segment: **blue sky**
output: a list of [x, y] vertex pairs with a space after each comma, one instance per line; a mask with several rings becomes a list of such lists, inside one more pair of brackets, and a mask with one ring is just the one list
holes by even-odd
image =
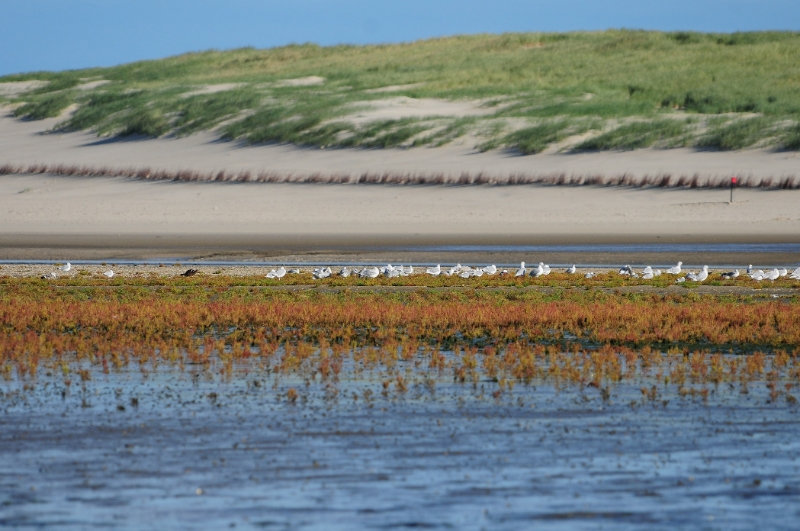
[[315, 42], [321, 44], [399, 42], [444, 35], [487, 32], [597, 30], [615, 28], [728, 32], [751, 30], [800, 30], [800, 0], [515, 0], [197, 0], [0, 0], [0, 20], [4, 20], [0, 43], [0, 75], [40, 70], [54, 70], [111, 65], [208, 49], [227, 49], [245, 46], [270, 47], [296, 42]]

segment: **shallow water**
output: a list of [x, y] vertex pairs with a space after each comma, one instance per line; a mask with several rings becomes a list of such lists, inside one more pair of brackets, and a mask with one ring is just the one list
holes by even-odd
[[[613, 387], [609, 402], [595, 389], [569, 386], [559, 390], [551, 383], [520, 385], [493, 398], [497, 383], [455, 384], [448, 378], [413, 383], [405, 393], [383, 389], [379, 381], [366, 376], [326, 384], [273, 377], [256, 371], [227, 378], [193, 371], [184, 372], [164, 367], [145, 378], [134, 367], [117, 374], [93, 373], [91, 381], [66, 389], [60, 380], [41, 375], [33, 389], [23, 390], [19, 382], [0, 383], [0, 526], [27, 530], [54, 524], [63, 529], [103, 528], [214, 529], [229, 527], [252, 529], [453, 528], [458, 529], [643, 529], [794, 529], [800, 515], [800, 407], [783, 399], [770, 404], [764, 384], [753, 385], [748, 394], [726, 384], [713, 388], [706, 402], [667, 392], [652, 402], [639, 391], [649, 380]], [[285, 399], [288, 387], [296, 387], [300, 397], [295, 404]]]

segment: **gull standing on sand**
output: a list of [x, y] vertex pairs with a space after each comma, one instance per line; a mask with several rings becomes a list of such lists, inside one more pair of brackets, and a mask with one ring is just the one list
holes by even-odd
[[537, 278], [545, 274], [544, 271], [544, 263], [540, 262], [537, 267], [536, 267], [531, 271], [530, 276]]
[[62, 271], [65, 272], [69, 272], [71, 269], [71, 265], [68, 261], [66, 264], [58, 268]]
[[525, 276], [526, 272], [525, 262], [523, 261], [518, 269], [515, 274], [515, 277]]
[[577, 270], [575, 265], [574, 264], [566, 270], [566, 273], [571, 274], [575, 274]]
[[681, 269], [682, 263], [683, 262], [679, 261], [676, 266], [669, 268], [666, 272], [670, 274], [677, 275], [681, 273]]

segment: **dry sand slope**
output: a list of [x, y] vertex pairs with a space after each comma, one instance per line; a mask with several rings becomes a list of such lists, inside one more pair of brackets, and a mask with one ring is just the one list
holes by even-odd
[[[800, 242], [800, 191], [737, 190], [736, 203], [729, 204], [727, 190], [639, 189], [621, 187], [505, 186], [429, 186], [150, 182], [126, 178], [0, 175], [0, 258], [34, 257], [19, 249], [92, 247], [192, 247], [236, 249], [277, 248], [301, 250], [343, 248], [349, 245], [406, 245], [460, 243], [529, 244], [579, 242]], [[201, 135], [181, 139], [101, 142], [87, 134], [41, 135], [53, 122], [20, 122], [7, 116], [0, 119], [0, 164], [60, 163], [99, 166], [146, 166], [169, 169], [278, 171], [291, 173], [391, 171], [412, 172], [547, 172], [556, 171], [654, 174], [659, 172], [721, 174], [733, 172], [770, 176], [799, 174], [796, 154], [746, 153], [692, 153], [686, 150], [518, 157], [497, 153], [469, 154], [454, 148], [373, 151], [361, 150], [306, 150], [283, 146], [238, 147]]]

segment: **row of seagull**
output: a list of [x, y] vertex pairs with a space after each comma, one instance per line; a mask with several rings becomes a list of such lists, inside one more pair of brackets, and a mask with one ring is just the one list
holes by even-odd
[[[435, 266], [426, 268], [425, 273], [431, 276], [458, 276], [462, 278], [478, 277], [498, 274], [502, 276], [510, 274], [508, 269], [499, 270], [494, 264], [475, 268], [460, 264], [444, 269], [440, 263]], [[341, 277], [358, 276], [362, 278], [375, 278], [382, 276], [393, 278], [414, 275], [414, 268], [410, 266], [394, 266], [388, 264], [382, 267], [368, 266], [359, 269], [345, 266], [337, 273]], [[678, 262], [675, 266], [669, 268], [664, 271], [647, 266], [639, 274], [628, 264], [619, 269], [619, 274], [633, 278], [652, 279], [663, 274], [680, 275], [683, 271], [682, 262]], [[751, 264], [747, 270], [748, 275], [754, 280], [774, 280], [784, 277], [800, 280], [800, 266], [790, 273], [786, 268], [767, 271], [754, 271]], [[538, 277], [549, 275], [552, 270], [550, 266], [542, 262], [529, 270], [524, 262], [520, 262], [520, 266], [514, 273], [515, 277], [527, 276]], [[685, 276], [678, 277], [675, 281], [679, 283], [687, 281], [702, 282], [709, 278], [709, 268], [706, 264], [699, 272], [687, 272]], [[312, 274], [315, 279], [323, 279], [332, 276], [334, 271], [329, 267], [314, 269]], [[720, 273], [721, 279], [734, 279], [740, 276], [739, 269]], [[282, 267], [269, 273], [267, 278], [281, 278], [288, 272]], [[577, 274], [577, 267], [573, 265], [564, 271], [568, 274]], [[595, 277], [595, 272], [589, 271], [584, 274], [585, 278]], [[292, 269], [288, 273], [300, 273], [299, 269]]]
[[[793, 279], [800, 280], [800, 266], [790, 273], [787, 268], [776, 268], [766, 272], [762, 270], [753, 270], [753, 266], [749, 265], [747, 269], [747, 275], [752, 279], [757, 281], [766, 280], [776, 280], [782, 277], [788, 277]], [[705, 264], [699, 272], [689, 272], [685, 275], [676, 279], [677, 284], [687, 281], [702, 282], [708, 279], [709, 275], [709, 266]], [[641, 278], [646, 279], [651, 279], [662, 274], [661, 270], [655, 270], [648, 266], [641, 273]], [[639, 274], [627, 265], [618, 270], [620, 275], [629, 276], [633, 278], [639, 278]], [[721, 272], [720, 278], [730, 280], [738, 278], [740, 275], [739, 269], [731, 271]], [[674, 275], [680, 275], [682, 271], [682, 262], [678, 262], [677, 265], [666, 270], [666, 273]]]
[[[376, 278], [380, 276], [391, 278], [410, 276], [414, 274], [413, 266], [387, 264], [381, 267], [373, 266], [367, 266], [359, 269], [345, 266], [338, 272], [338, 276], [345, 278], [352, 276], [357, 276], [361, 278]], [[425, 274], [432, 276], [456, 276], [464, 278], [498, 275], [502, 276], [511, 274], [509, 270], [505, 269], [499, 270], [495, 264], [482, 267], [473, 267], [459, 264], [444, 269], [440, 264], [425, 269]], [[526, 267], [525, 262], [521, 262], [520, 267], [513, 273], [516, 277], [529, 275], [535, 277], [545, 276], [551, 273], [550, 266], [541, 262], [529, 271]], [[312, 276], [316, 279], [322, 279], [330, 277], [334, 274], [330, 267], [317, 267], [312, 272]], [[288, 273], [300, 273], [300, 269], [291, 269], [287, 271], [284, 267], [272, 270], [265, 276], [269, 278], [281, 278]], [[565, 270], [566, 273], [573, 274], [577, 272], [577, 266], [573, 265]], [[587, 273], [587, 278], [591, 278], [595, 273]]]
[[[40, 277], [43, 279], [47, 279], [52, 280], [57, 279], [59, 275], [54, 270]], [[72, 266], [70, 262], [68, 262], [63, 265], [58, 267], [58, 270], [65, 273], [72, 271]], [[101, 274], [110, 279], [115, 276], [114, 270], [109, 269]]]
[[[338, 272], [338, 276], [345, 278], [352, 276], [363, 278], [376, 278], [380, 276], [392, 278], [414, 275], [414, 266], [394, 266], [388, 264], [382, 267], [368, 266], [359, 269], [345, 266]], [[502, 276], [510, 274], [508, 269], [499, 270], [494, 264], [482, 267], [473, 268], [467, 265], [457, 264], [446, 269], [438, 265], [426, 268], [425, 273], [432, 276], [458, 276], [462, 278], [478, 277], [498, 274]], [[749, 277], [757, 281], [777, 279], [783, 277], [800, 280], [800, 267], [791, 272], [785, 268], [768, 270], [754, 270], [752, 265], [749, 265], [746, 272]], [[648, 280], [661, 275], [663, 271], [647, 266], [642, 270], [641, 275], [628, 264], [619, 269], [619, 275]], [[551, 273], [551, 267], [541, 262], [528, 272], [525, 262], [521, 262], [519, 267], [514, 273], [515, 277], [525, 276], [540, 277]], [[709, 276], [709, 268], [706, 264], [698, 273], [690, 272], [675, 280], [679, 283], [687, 281], [704, 282]], [[269, 272], [265, 278], [280, 279], [287, 274], [300, 274], [301, 270], [297, 268], [286, 269], [282, 266]], [[315, 279], [323, 279], [333, 276], [331, 267], [314, 268], [312, 275]], [[737, 279], [741, 274], [737, 269], [720, 273], [721, 279]], [[678, 262], [676, 266], [667, 269], [665, 273], [673, 275], [681, 275], [683, 262]], [[72, 271], [72, 265], [68, 262], [57, 269], [65, 273]], [[58, 279], [58, 273], [52, 271], [42, 277], [43, 279]], [[114, 270], [109, 269], [101, 274], [110, 279], [115, 276]], [[573, 265], [564, 271], [569, 274], [577, 274], [577, 267]], [[585, 278], [595, 277], [595, 272], [589, 271], [584, 274]], [[190, 276], [197, 270], [190, 270], [182, 276]]]

